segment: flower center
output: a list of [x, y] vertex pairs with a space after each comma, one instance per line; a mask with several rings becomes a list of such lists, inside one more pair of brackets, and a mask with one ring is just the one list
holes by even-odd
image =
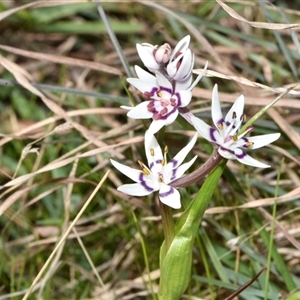
[[159, 172], [158, 175], [158, 181], [161, 183], [165, 182], [164, 181], [163, 174]]
[[177, 99], [173, 97], [173, 99], [171, 94], [161, 90], [156, 92], [157, 99], [150, 101], [148, 105], [147, 106], [148, 111], [153, 113], [153, 120], [157, 120], [168, 117], [168, 115], [173, 109], [177, 107]]
[[152, 161], [150, 165], [149, 164], [150, 169], [147, 168], [146, 170], [150, 171], [146, 174], [145, 171], [145, 166], [143, 163], [142, 165], [140, 164], [143, 169], [142, 171], [144, 175], [148, 175], [152, 174], [153, 177], [160, 183], [164, 183], [164, 166], [167, 164], [166, 155], [168, 152], [168, 148], [167, 145], [164, 149], [164, 155], [162, 159], [160, 157], [159, 159], [155, 158], [155, 152], [153, 148], [150, 149], [150, 154], [152, 157]]

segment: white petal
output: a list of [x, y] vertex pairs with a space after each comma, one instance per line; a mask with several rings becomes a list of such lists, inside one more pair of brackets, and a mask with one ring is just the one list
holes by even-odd
[[273, 133], [275, 134], [270, 134], [262, 135], [251, 137], [246, 138], [248, 142], [252, 142], [254, 143], [253, 146], [247, 147], [249, 149], [255, 149], [260, 148], [271, 143], [275, 141], [280, 137], [280, 133]]
[[138, 77], [138, 78], [147, 83], [151, 85], [157, 86], [157, 84], [156, 77], [151, 74], [138, 66], [135, 66], [135, 71]]
[[122, 106], [119, 107], [126, 110], [130, 110], [134, 108], [131, 106], [132, 107], [122, 105]]
[[265, 164], [264, 164], [258, 161], [247, 154], [241, 149], [237, 148], [235, 150], [234, 148], [234, 153], [237, 160], [242, 163], [250, 166], [262, 168], [266, 168], [270, 166]]
[[168, 165], [171, 164], [173, 165], [173, 169], [179, 166], [184, 160], [190, 151], [191, 151], [195, 144], [197, 140], [198, 136], [198, 134], [196, 133], [188, 144], [175, 155], [175, 156], [168, 164]]
[[246, 155], [242, 158], [238, 158], [237, 156], [237, 160], [242, 163], [250, 166], [261, 168], [266, 168], [270, 167], [270, 166], [260, 162], [253, 158], [247, 154], [244, 154]]
[[179, 191], [172, 187], [165, 184], [161, 184], [161, 187], [159, 191], [159, 197], [161, 202], [175, 209], [177, 209], [181, 208], [180, 195]]
[[134, 86], [137, 89], [143, 93], [146, 92], [150, 92], [154, 89], [156, 88], [158, 90], [159, 88], [157, 84], [147, 82], [137, 78], [127, 78], [127, 82]]
[[180, 166], [175, 170], [173, 170], [172, 175], [170, 178], [170, 182], [171, 182], [177, 179], [182, 177], [184, 173], [188, 170], [195, 161], [197, 158], [197, 156], [196, 156], [188, 162], [183, 164]]
[[153, 71], [158, 70], [160, 66], [156, 61], [153, 54], [153, 50], [156, 48], [152, 45], [148, 44], [140, 45], [142, 44], [137, 44], [136, 46], [138, 54], [139, 54], [140, 58], [143, 62], [146, 67], [151, 71]]
[[127, 116], [134, 119], [148, 119], [152, 117], [153, 115], [153, 113], [149, 111], [148, 110], [147, 105], [148, 105], [150, 101], [145, 101], [132, 108], [127, 114]]
[[173, 78], [177, 71], [177, 65], [176, 61], [172, 61], [174, 62], [170, 62], [167, 66], [167, 72], [171, 79], [172, 78]]
[[142, 170], [137, 170], [120, 163], [112, 159], [110, 159], [111, 162], [114, 167], [122, 173], [131, 179], [136, 182], [137, 182], [141, 181], [139, 179], [142, 172], [140, 171]]
[[[225, 122], [229, 122], [230, 123], [235, 122], [236, 126], [238, 123], [240, 124], [242, 120], [240, 119], [243, 115], [244, 107], [244, 96], [242, 95], [240, 95], [236, 100], [229, 111], [228, 112], [225, 118]], [[236, 118], [234, 119], [232, 118], [234, 114], [233, 114], [235, 111]]]
[[227, 159], [233, 160], [237, 159], [234, 153], [231, 149], [228, 149], [224, 147], [219, 147], [218, 150], [219, 154], [223, 157]]
[[184, 80], [191, 74], [193, 67], [194, 60], [193, 59], [193, 55], [190, 49], [187, 49], [184, 54], [183, 57], [183, 58], [177, 71], [174, 77], [172, 78], [175, 80], [180, 80], [178, 81]]
[[166, 123], [166, 120], [159, 119], [161, 120], [153, 120], [151, 124], [148, 129], [148, 131], [152, 133], [153, 134], [157, 133]]
[[[145, 134], [144, 144], [145, 146], [145, 151], [148, 163], [149, 168], [152, 169], [152, 167], [155, 162], [163, 159], [163, 155], [160, 147], [154, 135], [148, 129]], [[155, 154], [152, 157], [151, 153]]]
[[163, 119], [153, 120], [153, 121], [148, 129], [148, 131], [152, 133], [153, 134], [157, 133], [163, 126], [165, 126], [169, 125], [174, 122], [177, 117], [179, 113], [177, 109], [176, 109], [170, 114], [169, 114], [167, 118]]
[[188, 106], [188, 105], [190, 102], [192, 98], [192, 92], [189, 90], [183, 90], [175, 94], [179, 94], [180, 98], [180, 102], [182, 103], [179, 103], [179, 107], [184, 107]]
[[212, 119], [216, 128], [218, 128], [218, 126], [219, 122], [223, 119], [223, 115], [221, 109], [218, 92], [218, 86], [219, 85], [215, 84], [213, 89], [212, 96], [212, 104], [211, 108], [212, 112]]
[[153, 189], [152, 191], [145, 189], [140, 183], [136, 183], [134, 184], [126, 184], [121, 186], [117, 188], [117, 190], [129, 195], [134, 196], [145, 196], [150, 194], [156, 191]]
[[192, 82], [193, 76], [191, 73], [190, 76], [189, 76], [183, 81], [176, 81], [175, 84], [175, 89], [174, 93], [185, 90], [193, 90], [191, 89], [190, 89]]
[[220, 143], [224, 142], [220, 140], [221, 138], [219, 132], [215, 129], [206, 124], [205, 122], [198, 118], [194, 116], [192, 116], [191, 119], [193, 124], [195, 128], [202, 137], [213, 143]]
[[177, 53], [178, 52], [185, 52], [188, 47], [189, 47], [190, 39], [190, 35], [188, 35], [186, 36], [178, 42], [178, 43], [174, 49], [170, 58], [170, 62], [171, 61], [175, 58], [174, 57]]
[[189, 90], [193, 90], [193, 89], [198, 83], [202, 78], [203, 76], [206, 72], [208, 65], [208, 61], [207, 61], [204, 68], [203, 68], [202, 72], [198, 75], [196, 79], [193, 83], [189, 88]]
[[166, 126], [172, 124], [176, 119], [179, 113], [177, 109], [175, 109], [172, 113], [171, 112], [165, 120], [164, 119], [165, 125]]
[[164, 75], [159, 72], [156, 72], [156, 77], [159, 87], [167, 89], [170, 94], [172, 95], [173, 91], [173, 88], [171, 83]]

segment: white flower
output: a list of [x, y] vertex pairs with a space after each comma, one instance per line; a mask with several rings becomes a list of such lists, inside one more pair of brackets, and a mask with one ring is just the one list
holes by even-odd
[[[178, 109], [186, 106], [190, 103], [192, 96], [191, 89], [177, 90], [165, 76], [158, 72], [156, 72], [156, 77], [137, 66], [135, 68], [138, 78], [128, 78], [127, 81], [143, 93], [144, 98], [149, 99], [148, 101], [144, 101], [133, 108], [128, 112], [127, 116], [136, 119], [146, 119], [153, 118], [153, 121], [149, 128], [150, 132], [154, 133], [158, 132], [161, 128], [174, 122], [178, 115]], [[181, 84], [179, 87], [187, 88]]]
[[166, 68], [168, 73], [169, 77], [177, 81], [184, 81], [192, 75], [192, 71], [194, 64], [194, 55], [190, 49], [188, 48], [189, 46], [190, 41], [190, 37], [189, 35], [185, 37], [177, 44], [171, 55], [170, 60]]
[[148, 167], [140, 161], [138, 162], [143, 170], [137, 170], [124, 165], [111, 159], [111, 162], [115, 168], [137, 183], [127, 184], [118, 187], [118, 190], [126, 194], [134, 196], [143, 196], [148, 195], [156, 191], [159, 191], [159, 198], [161, 202], [175, 209], [179, 209], [181, 207], [180, 194], [175, 188], [169, 185], [173, 181], [181, 177], [189, 167], [193, 164], [197, 157], [197, 155], [187, 163], [181, 164], [189, 152], [193, 147], [197, 139], [197, 133], [192, 139], [168, 164], [166, 159], [167, 149], [166, 147], [163, 154], [156, 139], [153, 134], [146, 130], [145, 139], [145, 149], [148, 162]]
[[240, 135], [238, 131], [243, 121], [244, 117], [243, 111], [244, 109], [244, 95], [239, 96], [227, 114], [225, 118], [223, 118], [218, 93], [218, 88], [215, 84], [212, 95], [212, 118], [215, 128], [208, 125], [200, 119], [193, 116], [192, 121], [196, 129], [204, 138], [213, 143], [219, 145], [218, 151], [220, 155], [227, 159], [235, 159], [244, 164], [256, 167], [265, 168], [270, 166], [258, 161], [245, 153], [244, 150], [260, 148], [275, 141], [280, 137], [280, 133], [262, 135], [254, 137], [245, 137], [246, 134], [253, 130], [253, 127], [251, 127]]

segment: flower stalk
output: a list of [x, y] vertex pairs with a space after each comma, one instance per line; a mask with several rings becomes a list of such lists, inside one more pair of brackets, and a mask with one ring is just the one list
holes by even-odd
[[[136, 183], [119, 186], [118, 190], [132, 196], [146, 196], [158, 191], [159, 203], [165, 240], [160, 248], [160, 268], [161, 272], [159, 290], [159, 300], [178, 300], [188, 287], [190, 280], [194, 241], [198, 233], [203, 216], [217, 186], [228, 159], [235, 160], [250, 166], [262, 168], [270, 167], [248, 155], [246, 151], [260, 148], [278, 139], [281, 134], [277, 133], [247, 137], [254, 129], [252, 123], [285, 94], [281, 95], [252, 118], [243, 126], [245, 121], [244, 108], [244, 95], [239, 96], [226, 115], [222, 114], [217, 85], [213, 88], [211, 111], [213, 127], [196, 117], [187, 107], [192, 99], [192, 90], [206, 72], [207, 63], [193, 84], [192, 72], [194, 65], [194, 53], [189, 49], [190, 36], [185, 36], [176, 46], [172, 52], [171, 45], [154, 46], [150, 44], [137, 44], [137, 51], [148, 72], [135, 65], [137, 78], [128, 78], [127, 82], [140, 91], [145, 100], [134, 107], [122, 107], [128, 110], [127, 116], [136, 119], [152, 119], [152, 122], [145, 134], [145, 150], [148, 166], [139, 160], [140, 170], [131, 168], [113, 160], [110, 162], [119, 170]], [[174, 158], [167, 162], [168, 147], [161, 149], [154, 135], [160, 130], [174, 122], [179, 114], [198, 131], [191, 140]], [[198, 133], [213, 145], [214, 151], [204, 164], [188, 175], [184, 175], [198, 157], [196, 156], [186, 163], [183, 162], [196, 143]], [[175, 224], [172, 215], [172, 209], [180, 209], [181, 205], [179, 189], [193, 184], [205, 179], [195, 198], [191, 201]]]
[[175, 226], [175, 236], [170, 246], [167, 248], [166, 242], [162, 244], [161, 251], [160, 264], [161, 274], [160, 279], [159, 300], [178, 300], [180, 298], [187, 288], [190, 280], [192, 261], [192, 257], [194, 241], [199, 229], [200, 224], [205, 211], [217, 186], [224, 169], [227, 161], [223, 159], [209, 175], [194, 199], [180, 217]]

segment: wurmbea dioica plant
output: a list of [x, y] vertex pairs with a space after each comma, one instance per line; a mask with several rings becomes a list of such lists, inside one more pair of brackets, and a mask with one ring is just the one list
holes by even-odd
[[[273, 142], [279, 138], [279, 133], [263, 135], [254, 137], [245, 137], [255, 129], [251, 124], [244, 130], [240, 129], [245, 120], [244, 111], [244, 95], [239, 96], [224, 118], [220, 104], [217, 85], [213, 88], [211, 113], [214, 127], [209, 126], [203, 121], [192, 114], [187, 107], [191, 100], [193, 88], [200, 80], [206, 69], [206, 67], [192, 84], [193, 77], [194, 55], [189, 47], [190, 36], [186, 36], [177, 45], [173, 51], [168, 43], [158, 47], [148, 44], [137, 44], [137, 49], [139, 56], [150, 73], [137, 66], [135, 70], [138, 78], [128, 78], [127, 81], [141, 92], [144, 99], [146, 100], [134, 107], [122, 107], [128, 110], [127, 116], [136, 119], [148, 119], [152, 118], [152, 122], [145, 134], [145, 151], [148, 162], [148, 166], [139, 161], [140, 170], [134, 169], [112, 160], [113, 166], [136, 183], [119, 186], [118, 190], [129, 195], [144, 196], [157, 192], [159, 197], [165, 240], [161, 247], [160, 254], [160, 277], [159, 300], [174, 300], [179, 299], [186, 289], [190, 279], [193, 244], [199, 228], [202, 217], [216, 187], [228, 159], [235, 160], [252, 167], [265, 168], [269, 166], [249, 156], [245, 151], [259, 148]], [[196, 130], [203, 137], [213, 144], [215, 150], [209, 159], [197, 170], [187, 175], [183, 175], [196, 160], [196, 156], [187, 163], [182, 164], [185, 158], [192, 149], [197, 139], [197, 133], [191, 140], [174, 158], [167, 162], [167, 147], [162, 151], [154, 135], [163, 127], [173, 123], [179, 114], [184, 117]], [[178, 189], [192, 184], [207, 176], [207, 177], [198, 193], [182, 214], [175, 225], [172, 216], [171, 209], [181, 209], [180, 195]]]

